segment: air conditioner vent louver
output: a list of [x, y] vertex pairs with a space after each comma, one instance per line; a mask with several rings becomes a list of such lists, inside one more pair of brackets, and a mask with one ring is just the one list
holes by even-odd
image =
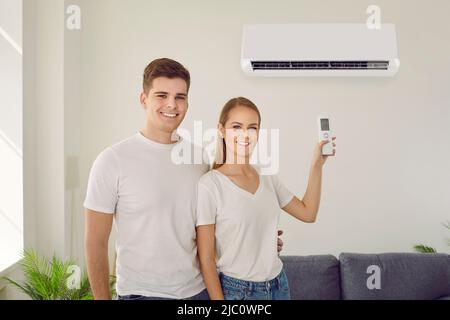
[[252, 61], [251, 64], [253, 70], [388, 70], [389, 66], [389, 61]]
[[322, 77], [392, 77], [398, 72], [400, 65], [397, 40], [396, 28], [394, 24], [381, 24], [379, 29], [369, 29], [365, 23], [309, 23], [304, 24], [247, 24], [243, 26], [240, 65], [245, 74], [258, 77], [267, 76], [271, 77], [276, 76], [287, 77], [291, 76]]

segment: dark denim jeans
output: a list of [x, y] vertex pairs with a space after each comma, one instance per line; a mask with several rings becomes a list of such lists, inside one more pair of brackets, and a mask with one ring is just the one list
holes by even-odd
[[[118, 296], [118, 300], [177, 300], [175, 299], [168, 298], [154, 297], [150, 297], [139, 295], [126, 295], [124, 296]], [[198, 294], [188, 298], [184, 299], [185, 300], [209, 300], [209, 296], [206, 289], [205, 289], [199, 293]]]
[[222, 273], [219, 275], [225, 300], [290, 300], [290, 290], [287, 277], [283, 269], [277, 277], [269, 281], [261, 282], [246, 281], [227, 276]]

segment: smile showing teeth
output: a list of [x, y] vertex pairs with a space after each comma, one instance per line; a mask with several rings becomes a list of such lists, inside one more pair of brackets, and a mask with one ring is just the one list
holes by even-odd
[[161, 112], [162, 115], [166, 117], [173, 118], [174, 118], [179, 114], [174, 114]]
[[237, 145], [238, 144], [242, 146], [247, 146], [251, 143], [247, 142], [243, 142], [237, 141]]

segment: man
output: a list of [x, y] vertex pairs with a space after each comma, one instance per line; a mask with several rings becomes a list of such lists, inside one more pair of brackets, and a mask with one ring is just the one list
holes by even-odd
[[[175, 133], [183, 120], [188, 109], [188, 95], [190, 84], [190, 74], [181, 64], [171, 59], [164, 58], [152, 61], [145, 69], [143, 80], [143, 91], [140, 97], [141, 104], [146, 114], [146, 123], [144, 128], [133, 136], [106, 149], [96, 158], [90, 173], [86, 198], [84, 204], [86, 209], [85, 244], [88, 274], [93, 294], [95, 299], [111, 299], [109, 286], [108, 242], [114, 217], [116, 222], [117, 234], [116, 248], [117, 252], [117, 293], [119, 299], [209, 299], [204, 285], [197, 258], [197, 250], [195, 240], [195, 216], [197, 181], [209, 168], [207, 164], [175, 164], [171, 154], [174, 147], [186, 144], [182, 150], [195, 147]], [[279, 251], [283, 243], [279, 239]]]

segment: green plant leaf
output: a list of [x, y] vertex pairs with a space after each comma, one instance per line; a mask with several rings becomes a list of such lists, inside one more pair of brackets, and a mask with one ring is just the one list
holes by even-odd
[[24, 251], [22, 260], [20, 264], [24, 273], [28, 287], [33, 288], [35, 298], [39, 297], [38, 300], [47, 300], [51, 298], [51, 295], [49, 291], [48, 278], [49, 280], [49, 267], [47, 262], [38, 255], [35, 251], [30, 250], [28, 251]]
[[420, 253], [434, 253], [438, 252], [433, 248], [422, 244], [418, 244], [414, 246], [414, 250]]
[[76, 263], [74, 259], [61, 260], [54, 254], [51, 259], [47, 259], [41, 256], [34, 250], [24, 250], [22, 254], [22, 259], [19, 263], [22, 269], [25, 279], [21, 284], [10, 278], [4, 278], [8, 283], [24, 293], [34, 300], [89, 300], [93, 299], [87, 274], [85, 271], [81, 274], [80, 284], [80, 288], [71, 289], [67, 286], [67, 282], [71, 274], [68, 269]]

